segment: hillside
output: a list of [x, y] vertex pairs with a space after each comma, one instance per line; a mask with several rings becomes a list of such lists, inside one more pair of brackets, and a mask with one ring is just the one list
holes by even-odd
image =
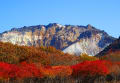
[[113, 61], [120, 61], [120, 38], [116, 40], [108, 46], [102, 51], [95, 56], [97, 56], [103, 58], [101, 59], [105, 59]]
[[86, 61], [91, 61], [98, 60], [97, 58], [90, 56], [89, 56], [85, 54], [80, 55], [82, 56], [69, 55], [71, 54], [64, 53], [60, 50], [58, 50], [55, 48], [50, 46], [46, 47], [40, 46], [41, 47], [26, 46], [22, 46], [14, 45], [10, 43], [6, 43], [0, 42], [0, 62], [4, 62], [12, 64], [17, 64], [23, 62], [34, 63], [44, 65], [51, 65], [49, 66], [58, 65], [71, 65], [75, 64], [79, 62], [85, 61], [88, 60]]
[[73, 56], [74, 55], [65, 54], [61, 51], [56, 49], [53, 47], [35, 47], [21, 46], [15, 45], [8, 43], [4, 43], [0, 42], [0, 60], [1, 62], [5, 62], [15, 64], [26, 61], [26, 62], [31, 63], [37, 63], [37, 64], [39, 63], [43, 65], [63, 65], [74, 64], [76, 61], [77, 57]]
[[101, 30], [97, 29], [94, 27], [90, 25], [85, 26], [71, 25], [62, 25], [55, 23], [51, 23], [47, 25], [27, 26], [29, 27], [25, 26], [21, 28], [14, 28], [8, 31], [6, 31], [0, 34], [0, 41], [5, 42], [10, 42], [14, 44], [22, 45], [33, 46], [52, 46], [56, 48], [57, 49], [59, 49], [66, 53], [74, 54], [79, 55], [82, 53], [87, 53], [89, 55], [94, 55], [98, 53], [103, 50], [106, 46], [113, 42], [115, 38], [114, 38], [110, 36], [105, 32]]
[[81, 56], [77, 56], [64, 53], [62, 51], [58, 50], [55, 48], [50, 46], [48, 47], [42, 47], [44, 46], [39, 47], [27, 46], [22, 46], [14, 45], [10, 43], [6, 43], [0, 42], [0, 82], [3, 83], [37, 83], [35, 82], [42, 83], [66, 83], [74, 83], [78, 82], [87, 83], [101, 83], [105, 82], [106, 83], [112, 80], [115, 81], [117, 81], [119, 83], [120, 67], [120, 62], [116, 62], [116, 63], [110, 61], [104, 60], [99, 60], [98, 58], [91, 56], [86, 55], [88, 54], [82, 54]]

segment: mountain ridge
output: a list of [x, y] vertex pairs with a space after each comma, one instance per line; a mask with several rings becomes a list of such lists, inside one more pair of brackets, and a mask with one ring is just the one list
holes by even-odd
[[[77, 50], [80, 52], [76, 53], [75, 52], [74, 50], [71, 54], [75, 54], [79, 55], [80, 54], [84, 52], [90, 55], [94, 55], [103, 50], [104, 48], [105, 47], [111, 43], [115, 40], [115, 38], [108, 35], [105, 31], [101, 30], [98, 29], [89, 24], [87, 26], [77, 25], [63, 25], [56, 23], [51, 23], [47, 25], [25, 26], [21, 28], [12, 28], [11, 30], [1, 33], [0, 37], [0, 41], [5, 42], [10, 42], [14, 44], [22, 45], [35, 46], [54, 46], [56, 48], [61, 50], [66, 53], [69, 53], [70, 50], [69, 49], [70, 47], [69, 46], [73, 45], [74, 47], [74, 44], [78, 43], [80, 43], [76, 46], [81, 48], [77, 49]], [[90, 51], [89, 51], [93, 44], [94, 48]], [[92, 42], [92, 45], [87, 45], [90, 44], [91, 44]], [[83, 49], [81, 50], [78, 49]], [[86, 42], [88, 43], [85, 43]], [[67, 49], [69, 50], [66, 50]]]

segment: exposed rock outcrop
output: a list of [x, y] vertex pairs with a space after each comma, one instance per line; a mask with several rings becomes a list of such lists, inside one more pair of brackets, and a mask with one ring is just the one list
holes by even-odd
[[63, 50], [63, 52], [68, 53], [75, 54], [79, 55], [79, 54], [84, 52], [90, 55], [94, 55], [98, 53], [102, 50], [108, 45], [113, 42], [115, 38], [114, 38], [110, 36], [105, 32], [98, 29], [90, 25], [84, 26], [66, 25], [62, 25], [55, 23], [51, 23], [47, 25], [43, 25], [31, 26], [27, 27], [25, 26], [21, 28], [14, 28], [10, 30], [0, 34], [0, 41], [6, 42], [10, 42], [14, 44], [22, 45], [35, 46], [53, 46], [57, 48], [58, 49]]

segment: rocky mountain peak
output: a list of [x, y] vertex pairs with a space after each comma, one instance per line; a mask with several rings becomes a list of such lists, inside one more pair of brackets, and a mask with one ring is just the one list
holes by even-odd
[[[10, 42], [14, 44], [22, 45], [35, 46], [52, 46], [56, 47], [56, 48], [64, 51], [69, 53], [69, 49], [76, 49], [77, 47], [77, 54], [80, 53], [78, 54], [85, 52], [89, 54], [90, 55], [94, 55], [104, 49], [104, 47], [105, 47], [114, 41], [114, 38], [110, 36], [105, 32], [98, 29], [89, 24], [87, 26], [71, 25], [63, 25], [56, 23], [51, 23], [47, 25], [25, 26], [21, 28], [14, 28], [9, 31], [7, 31], [3, 33], [1, 33], [0, 40], [1, 41], [6, 42]], [[72, 53], [72, 54], [76, 54], [74, 50]]]
[[93, 29], [93, 26], [90, 24], [88, 24], [87, 27], [89, 29]]

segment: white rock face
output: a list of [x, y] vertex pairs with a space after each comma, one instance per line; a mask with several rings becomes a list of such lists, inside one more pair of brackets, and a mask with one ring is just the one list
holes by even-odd
[[102, 37], [101, 34], [97, 34], [97, 35], [90, 38], [91, 39], [85, 38], [87, 39], [81, 39], [80, 41], [73, 44], [68, 47], [62, 51], [65, 53], [67, 53], [79, 55], [82, 53], [86, 53], [91, 56], [93, 56], [101, 51], [102, 49], [98, 47], [98, 44]]
[[31, 32], [26, 32], [23, 34], [19, 32], [9, 32], [4, 34], [3, 33], [1, 40], [3, 42], [10, 42], [14, 44], [23, 45], [28, 45], [28, 47], [30, 43], [38, 40], [39, 38], [41, 41], [42, 37], [43, 36], [34, 35], [33, 36]]

